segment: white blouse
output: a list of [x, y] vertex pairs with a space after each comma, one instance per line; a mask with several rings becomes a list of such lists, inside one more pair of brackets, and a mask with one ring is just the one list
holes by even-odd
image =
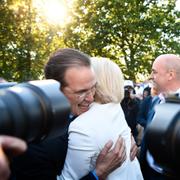
[[108, 175], [107, 180], [120, 180], [118, 179], [126, 180], [141, 180], [143, 179], [139, 164], [137, 159], [131, 162], [130, 159], [131, 135], [130, 129], [127, 124], [124, 115], [123, 111], [119, 103], [117, 104], [112, 103], [104, 104], [93, 103], [88, 111], [79, 116], [70, 124], [69, 129], [69, 134], [68, 149], [64, 167], [61, 174], [57, 179], [68, 180], [78, 180], [87, 174], [95, 168], [96, 160], [98, 155], [106, 143], [111, 139], [115, 143], [120, 134], [124, 138], [126, 146], [126, 150], [127, 158], [125, 162], [118, 168]]

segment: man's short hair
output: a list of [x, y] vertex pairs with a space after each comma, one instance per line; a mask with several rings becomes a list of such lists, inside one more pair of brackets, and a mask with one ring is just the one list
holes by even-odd
[[67, 86], [67, 85], [64, 79], [65, 73], [68, 68], [75, 67], [79, 67], [83, 66], [87, 67], [91, 67], [91, 64], [89, 56], [75, 49], [69, 48], [63, 48], [56, 51], [56, 52], [51, 55], [46, 65], [45, 66], [45, 75], [46, 79], [54, 79], [60, 82], [61, 84], [61, 86]]

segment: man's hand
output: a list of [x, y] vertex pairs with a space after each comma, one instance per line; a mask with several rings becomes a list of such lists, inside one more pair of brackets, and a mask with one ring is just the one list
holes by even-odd
[[24, 141], [14, 137], [6, 136], [0, 136], [0, 180], [7, 180], [10, 174], [9, 162], [8, 158], [5, 153], [6, 152], [10, 153], [14, 156], [20, 154], [26, 150], [27, 148], [27, 146], [25, 142]]
[[138, 148], [135, 141], [133, 136], [131, 134], [131, 146], [130, 155], [130, 159], [132, 162], [135, 158], [138, 152]]
[[96, 173], [99, 178], [99, 179], [103, 180], [104, 178], [105, 180], [108, 175], [109, 174], [117, 168], [120, 167], [125, 160], [126, 158], [126, 149], [124, 139], [121, 137], [119, 137], [113, 149], [111, 150], [110, 150], [113, 144], [112, 140], [107, 142], [102, 150], [99, 155], [96, 162]]

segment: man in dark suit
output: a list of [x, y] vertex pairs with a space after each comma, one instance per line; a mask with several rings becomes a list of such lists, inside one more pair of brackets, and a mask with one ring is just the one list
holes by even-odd
[[[92, 69], [89, 57], [83, 53], [74, 49], [67, 48], [65, 49], [61, 49], [54, 53], [50, 58], [48, 62], [45, 67], [45, 75], [47, 79], [55, 79], [61, 83], [61, 90], [68, 99], [71, 105], [71, 111], [73, 116], [77, 116], [84, 112], [88, 110], [90, 105], [94, 100], [94, 89], [96, 85], [96, 80], [93, 69]], [[60, 174], [63, 167], [67, 149], [68, 141], [67, 127], [65, 134], [61, 136], [54, 139], [49, 140], [45, 140], [39, 143], [32, 143], [28, 145], [28, 149], [26, 153], [19, 157], [15, 159], [12, 164], [12, 179], [32, 180], [55, 180], [57, 175]], [[126, 157], [125, 152], [125, 146], [121, 137], [116, 143], [112, 150], [109, 149], [112, 147], [112, 141], [108, 142], [104, 148], [101, 152], [97, 161], [96, 162], [96, 168], [94, 173], [101, 179], [105, 179], [108, 174], [121, 165], [124, 161]], [[135, 144], [132, 147], [132, 155], [134, 158], [137, 151]], [[96, 179], [91, 173], [83, 179]]]
[[154, 97], [158, 95], [159, 94], [158, 90], [155, 85], [155, 84], [152, 83], [152, 86], [150, 90], [150, 95], [149, 95], [142, 100], [140, 104], [138, 115], [137, 120], [140, 125], [144, 128], [146, 128], [147, 122], [149, 117], [149, 113], [148, 115], [149, 111], [152, 109], [151, 105], [152, 107], [151, 103], [152, 105], [152, 101], [154, 101]]
[[[155, 112], [154, 108], [156, 104], [161, 103], [163, 103], [164, 99], [162, 95], [172, 92], [177, 93], [175, 92], [180, 92], [180, 58], [177, 56], [173, 54], [165, 54], [157, 57], [153, 63], [151, 77], [152, 80], [155, 85], [160, 93], [161, 96], [154, 98], [152, 101], [151, 107], [149, 113], [148, 111], [148, 116], [147, 127], [153, 120], [153, 119]], [[145, 180], [154, 180], [175, 179], [174, 177], [169, 174], [163, 169], [157, 165], [154, 159], [150, 153], [149, 153], [147, 147], [146, 149], [146, 144], [145, 139], [143, 139], [142, 144], [140, 156], [140, 161], [142, 170], [144, 177]]]
[[[149, 177], [149, 173], [151, 170], [149, 166], [146, 158], [147, 150], [146, 142], [144, 138], [143, 137], [141, 144], [141, 148], [139, 160], [140, 160], [141, 168], [141, 169], [143, 173], [144, 179], [148, 179]], [[146, 114], [147, 118], [146, 123], [144, 127], [145, 129], [143, 130], [146, 130], [146, 126], [148, 126], [151, 122], [155, 113], [155, 107], [158, 103], [159, 105], [160, 100], [158, 96], [156, 96], [152, 98], [152, 100], [149, 105], [149, 110], [147, 112], [147, 116]]]

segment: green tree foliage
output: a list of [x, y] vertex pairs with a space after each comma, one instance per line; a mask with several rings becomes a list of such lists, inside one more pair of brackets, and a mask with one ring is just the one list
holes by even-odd
[[45, 18], [41, 17], [32, 6], [32, 0], [0, 0], [0, 76], [10, 81], [24, 81], [34, 79], [38, 79], [42, 77], [44, 64], [48, 56], [56, 49], [60, 47], [73, 47], [81, 50], [92, 56], [98, 56], [107, 57], [116, 62], [122, 69], [127, 79], [137, 80], [139, 74], [147, 75], [151, 69], [151, 64], [155, 57], [162, 53], [173, 53], [180, 54], [180, 12], [175, 11], [175, 0], [88, 0], [81, 0], [65, 1], [70, 5], [69, 10], [71, 21], [65, 28], [57, 25], [48, 24]]
[[56, 30], [56, 27], [50, 26], [44, 21], [46, 20], [41, 19], [33, 8], [31, 0], [1, 0], [0, 7], [0, 70], [0, 76], [1, 76], [10, 81], [25, 81], [34, 79], [38, 79], [43, 75], [43, 71], [44, 63], [48, 56], [52, 52], [59, 46], [63, 46], [63, 43]]
[[139, 73], [146, 75], [150, 72], [152, 62], [156, 56], [162, 53], [175, 53], [180, 54], [180, 24], [179, 20], [180, 16], [180, 12], [175, 11], [175, 0], [121, 0], [113, 0], [109, 1], [105, 0], [77, 0], [74, 4], [74, 8], [72, 8], [72, 14], [73, 20], [66, 29], [65, 40], [66, 45], [68, 46], [77, 48], [93, 56], [99, 56], [108, 57], [120, 65], [126, 77], [137, 81]]

